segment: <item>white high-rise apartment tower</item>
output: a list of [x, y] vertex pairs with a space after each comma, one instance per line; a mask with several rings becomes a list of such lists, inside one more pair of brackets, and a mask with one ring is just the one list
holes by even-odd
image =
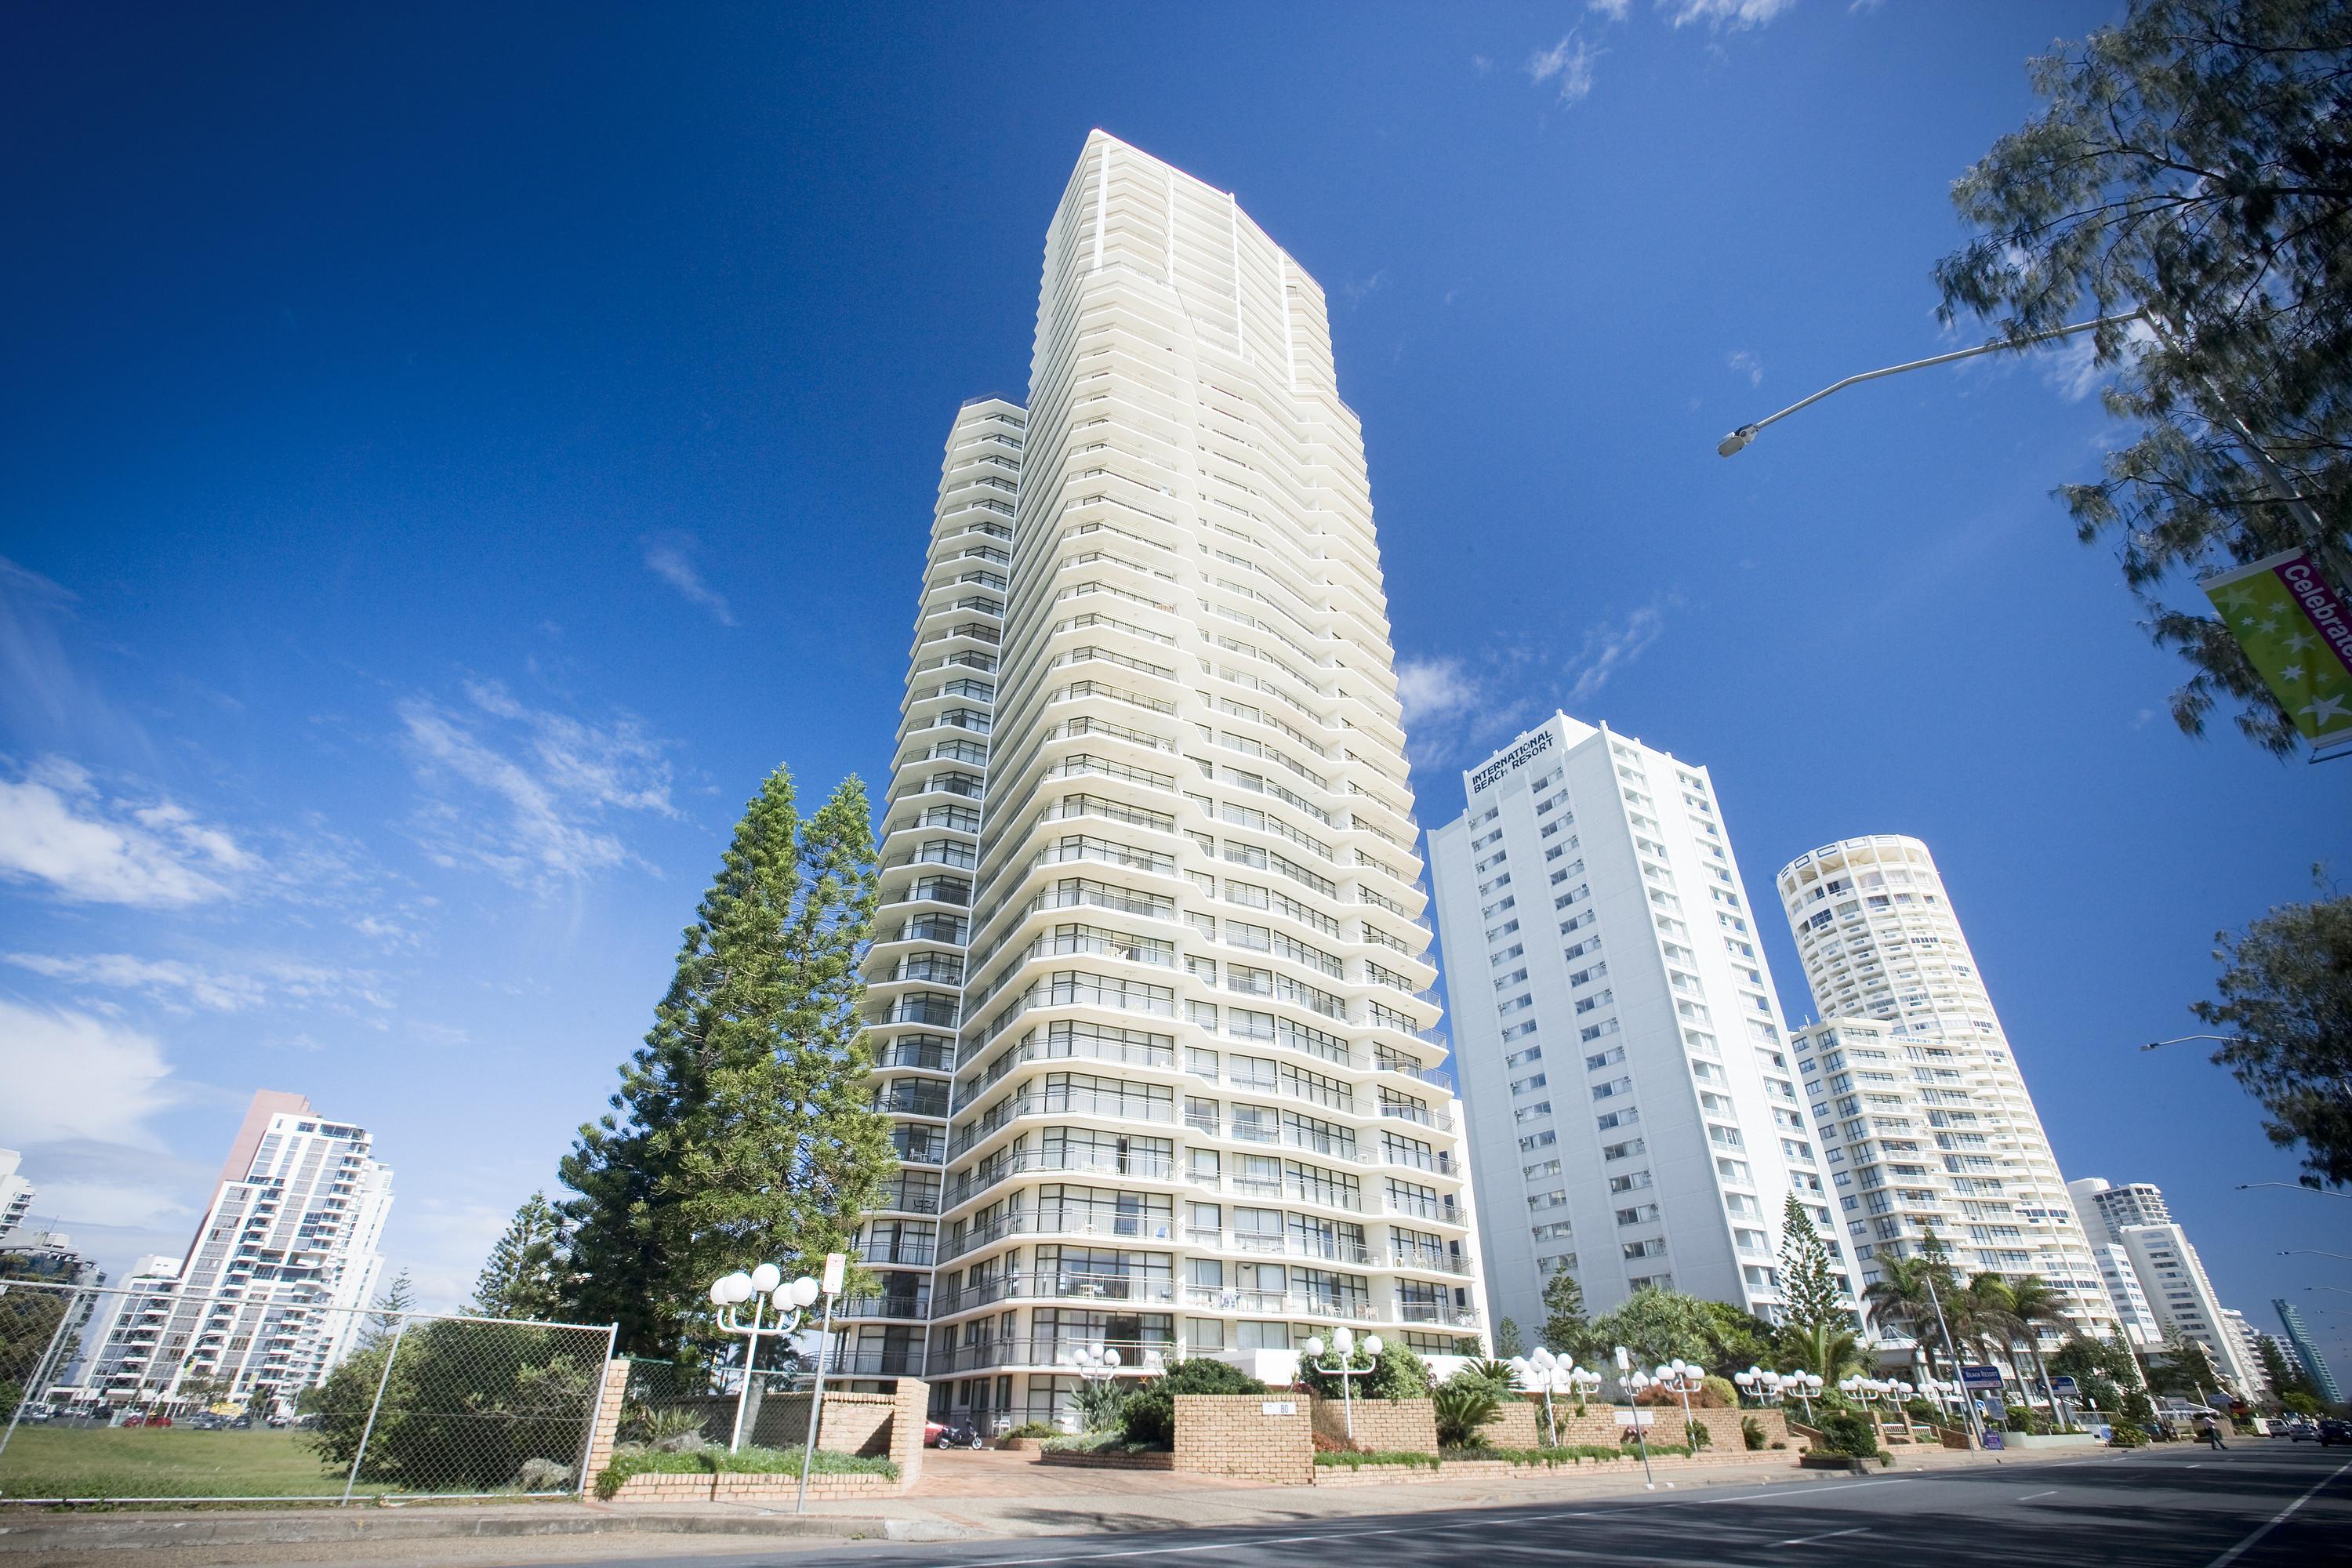
[[2252, 1398], [2266, 1385], [2242, 1316], [2223, 1307], [2185, 1229], [2172, 1218], [2160, 1188], [2144, 1182], [2117, 1185], [2093, 1176], [2068, 1184], [2069, 1196], [2087, 1236], [2125, 1254], [2131, 1276], [2160, 1330], [2204, 1344], [2222, 1377], [2241, 1394]]
[[1927, 847], [1916, 838], [1878, 835], [1833, 843], [1794, 859], [1780, 870], [1778, 887], [1816, 1005], [1827, 1021], [1874, 1020], [1885, 1026], [1884, 1060], [1817, 1057], [1805, 1075], [1807, 1100], [1828, 1151], [1843, 1225], [1865, 1286], [1878, 1278], [1877, 1257], [1913, 1255], [1931, 1226], [1961, 1272], [2037, 1273], [2061, 1296], [2076, 1327], [2103, 1338], [2116, 1332], [2116, 1316], [2029, 1093]]
[[853, 1371], [929, 1378], [939, 1409], [1046, 1418], [1081, 1386], [1067, 1358], [1099, 1344], [1140, 1372], [1183, 1355], [1221, 1355], [1286, 1378], [1300, 1340], [1344, 1322], [1435, 1352], [1484, 1333], [1469, 1187], [1443, 1078], [1412, 813], [1360, 428], [1338, 394], [1321, 289], [1223, 194], [1099, 132], [1090, 136], [1048, 232], [1028, 404], [968, 404], [951, 430], [886, 826], [881, 936], [869, 964], [880, 1088], [910, 1150], [898, 1208], [868, 1224], [861, 1252], [898, 1289], [851, 1326]]
[[268, 1397], [289, 1409], [300, 1389], [321, 1381], [355, 1343], [382, 1262], [377, 1247], [392, 1200], [390, 1168], [372, 1159], [372, 1135], [363, 1129], [320, 1117], [299, 1094], [261, 1089], [249, 1107], [187, 1256], [169, 1279], [159, 1270], [129, 1280], [134, 1298], [118, 1315], [98, 1356], [92, 1384], [111, 1404], [174, 1399], [189, 1380], [216, 1384], [236, 1400]]
[[1785, 1194], [1794, 1189], [1827, 1230], [1813, 1146], [1798, 1100], [1779, 1004], [1751, 926], [1751, 910], [1706, 771], [1626, 737], [1556, 714], [1465, 774], [1465, 815], [1431, 832], [1431, 861], [1476, 1184], [1489, 1298], [1496, 1316], [1511, 1315], [1531, 1342], [1543, 1318], [1541, 1282], [1556, 1268], [1572, 1271], [1596, 1313], [1654, 1284], [1770, 1313], [1779, 1302], [1776, 1256]]

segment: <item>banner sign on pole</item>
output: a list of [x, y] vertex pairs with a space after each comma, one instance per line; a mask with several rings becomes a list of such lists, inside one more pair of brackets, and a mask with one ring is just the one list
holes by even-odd
[[2352, 605], [2326, 579], [2307, 552], [2298, 547], [2201, 580], [2200, 584], [2277, 701], [2312, 747], [2315, 761], [2352, 752]]
[[2003, 1380], [2000, 1370], [1993, 1366], [1963, 1364], [1959, 1369], [1959, 1380], [1963, 1386], [1969, 1389], [1985, 1388], [1999, 1390], [2002, 1385]]

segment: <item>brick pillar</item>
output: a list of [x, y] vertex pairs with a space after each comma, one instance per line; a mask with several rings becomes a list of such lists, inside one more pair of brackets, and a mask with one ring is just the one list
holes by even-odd
[[596, 1477], [609, 1464], [615, 1443], [629, 1378], [630, 1363], [624, 1359], [614, 1359], [606, 1364], [593, 1416], [580, 1487], [582, 1496], [593, 1495]]
[[891, 1418], [887, 1440], [887, 1457], [898, 1466], [900, 1489], [911, 1489], [919, 1477], [925, 1453], [923, 1436], [928, 1416], [929, 1384], [922, 1380], [902, 1376], [897, 1382], [896, 1403]]

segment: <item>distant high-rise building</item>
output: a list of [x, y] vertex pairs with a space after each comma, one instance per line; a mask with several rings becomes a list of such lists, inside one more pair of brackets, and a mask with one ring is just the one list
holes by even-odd
[[37, 1191], [32, 1183], [20, 1173], [21, 1157], [17, 1151], [0, 1149], [0, 1240], [4, 1240], [19, 1226], [28, 1214]]
[[2332, 1405], [2344, 1403], [2343, 1392], [2317, 1343], [2311, 1336], [2295, 1304], [2285, 1299], [2273, 1299], [2272, 1304], [2281, 1322], [2294, 1356], [2324, 1402]]
[[[1873, 1115], [1872, 1093], [1892, 1092], [1886, 1082], [1856, 1077], [1843, 1086], [1835, 1068], [1806, 1077], [1806, 1100], [1818, 1126], [1834, 1126], [1842, 1159], [1832, 1184], [1864, 1285], [1878, 1279], [1877, 1258], [1916, 1254], [1932, 1211], [1945, 1215], [1935, 1230], [1962, 1270], [2040, 1275], [2060, 1297], [2075, 1326], [2103, 1339], [2119, 1331], [2116, 1312], [2025, 1083], [1931, 856], [1917, 838], [1878, 835], [1832, 843], [1793, 859], [1778, 875], [1780, 893], [1817, 1007], [1824, 1018], [1867, 1018], [1885, 1025], [1891, 1060], [1871, 1066], [1899, 1079], [1914, 1113], [1882, 1137]], [[1935, 1166], [1940, 1210], [1909, 1203], [1910, 1218], [1898, 1214], [1904, 1190], [1929, 1191], [1906, 1173]]]
[[1485, 1333], [1468, 1237], [1473, 1215], [1442, 1058], [1412, 813], [1360, 430], [1338, 392], [1322, 290], [1223, 194], [1099, 132], [1090, 136], [1048, 230], [1027, 405], [985, 398], [961, 410], [949, 436], [886, 815], [878, 935], [866, 968], [877, 1101], [898, 1122], [902, 1171], [858, 1246], [885, 1289], [857, 1306], [838, 1349], [853, 1376], [924, 1375], [940, 1409], [1050, 1419], [1082, 1387], [1066, 1357], [1102, 1343], [1139, 1372], [1181, 1356], [1223, 1356], [1286, 1380], [1300, 1341], [1344, 1323], [1437, 1351]]
[[1591, 1310], [1607, 1311], [1646, 1285], [1675, 1289], [1769, 1314], [1779, 1302], [1776, 1255], [1785, 1194], [1793, 1188], [1825, 1227], [1831, 1219], [1797, 1090], [1779, 1004], [1751, 924], [1752, 913], [1706, 769], [1609, 731], [1556, 714], [1465, 773], [1465, 813], [1431, 833], [1431, 865], [1475, 1171], [1490, 1300], [1533, 1336], [1544, 1278], [1563, 1268], [1578, 1278]]
[[2223, 1307], [2220, 1312], [2221, 1334], [2237, 1348], [2239, 1362], [2245, 1373], [2246, 1385], [2243, 1392], [2249, 1399], [2267, 1397], [2272, 1391], [2269, 1378], [2263, 1367], [2259, 1352], [2260, 1335], [2240, 1310]]
[[2237, 1315], [2221, 1306], [2196, 1251], [2181, 1226], [2172, 1220], [2160, 1190], [2149, 1183], [2116, 1185], [2097, 1177], [2071, 1182], [2068, 1190], [2085, 1231], [2097, 1240], [2121, 1247], [2160, 1330], [2203, 1344], [2224, 1381], [2249, 1398], [2258, 1394], [2265, 1384], [2249, 1329], [2242, 1332], [2229, 1321]]
[[363, 1129], [320, 1117], [301, 1095], [263, 1089], [255, 1096], [185, 1258], [168, 1279], [158, 1271], [127, 1281], [137, 1296], [121, 1310], [99, 1356], [94, 1386], [113, 1404], [176, 1399], [190, 1382], [234, 1401], [265, 1398], [289, 1405], [301, 1388], [320, 1382], [351, 1350], [383, 1262], [377, 1247], [392, 1199], [390, 1168], [371, 1158], [372, 1135]]

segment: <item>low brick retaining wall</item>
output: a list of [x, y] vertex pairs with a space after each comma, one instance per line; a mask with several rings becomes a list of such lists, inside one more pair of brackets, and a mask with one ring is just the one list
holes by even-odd
[[[1436, 1469], [1416, 1465], [1316, 1466], [1314, 1484], [1318, 1487], [1355, 1487], [1396, 1484], [1416, 1484], [1449, 1480], [1528, 1481], [1595, 1474], [1640, 1474], [1643, 1465], [1637, 1454], [1616, 1459], [1591, 1459], [1558, 1465], [1521, 1465], [1501, 1460], [1444, 1459]], [[1725, 1454], [1703, 1453], [1695, 1458], [1677, 1455], [1652, 1457], [1652, 1466], [1659, 1470], [1737, 1466], [1794, 1468], [1798, 1460], [1795, 1452], [1767, 1450]]]
[[1274, 1394], [1234, 1395], [1177, 1394], [1174, 1398], [1175, 1440], [1172, 1468], [1188, 1472], [1220, 1475], [1276, 1485], [1307, 1485], [1313, 1480], [1312, 1435], [1317, 1418], [1307, 1397]]
[[[609, 1500], [617, 1503], [676, 1504], [683, 1502], [793, 1500], [799, 1492], [798, 1477], [790, 1474], [695, 1473], [644, 1473], [628, 1478]], [[897, 1495], [902, 1489], [902, 1480], [885, 1475], [816, 1473], [809, 1478], [808, 1495], [812, 1500], [845, 1500]]]
[[1041, 1450], [1041, 1462], [1048, 1466], [1140, 1470], [1170, 1470], [1175, 1468], [1175, 1454], [1166, 1451], [1126, 1452], [1118, 1451], [1096, 1451], [1051, 1447]]
[[1354, 1446], [1367, 1451], [1436, 1453], [1438, 1445], [1432, 1399], [1385, 1400], [1357, 1399], [1346, 1401], [1310, 1397], [1313, 1432], [1328, 1438], [1349, 1440], [1351, 1425]]

